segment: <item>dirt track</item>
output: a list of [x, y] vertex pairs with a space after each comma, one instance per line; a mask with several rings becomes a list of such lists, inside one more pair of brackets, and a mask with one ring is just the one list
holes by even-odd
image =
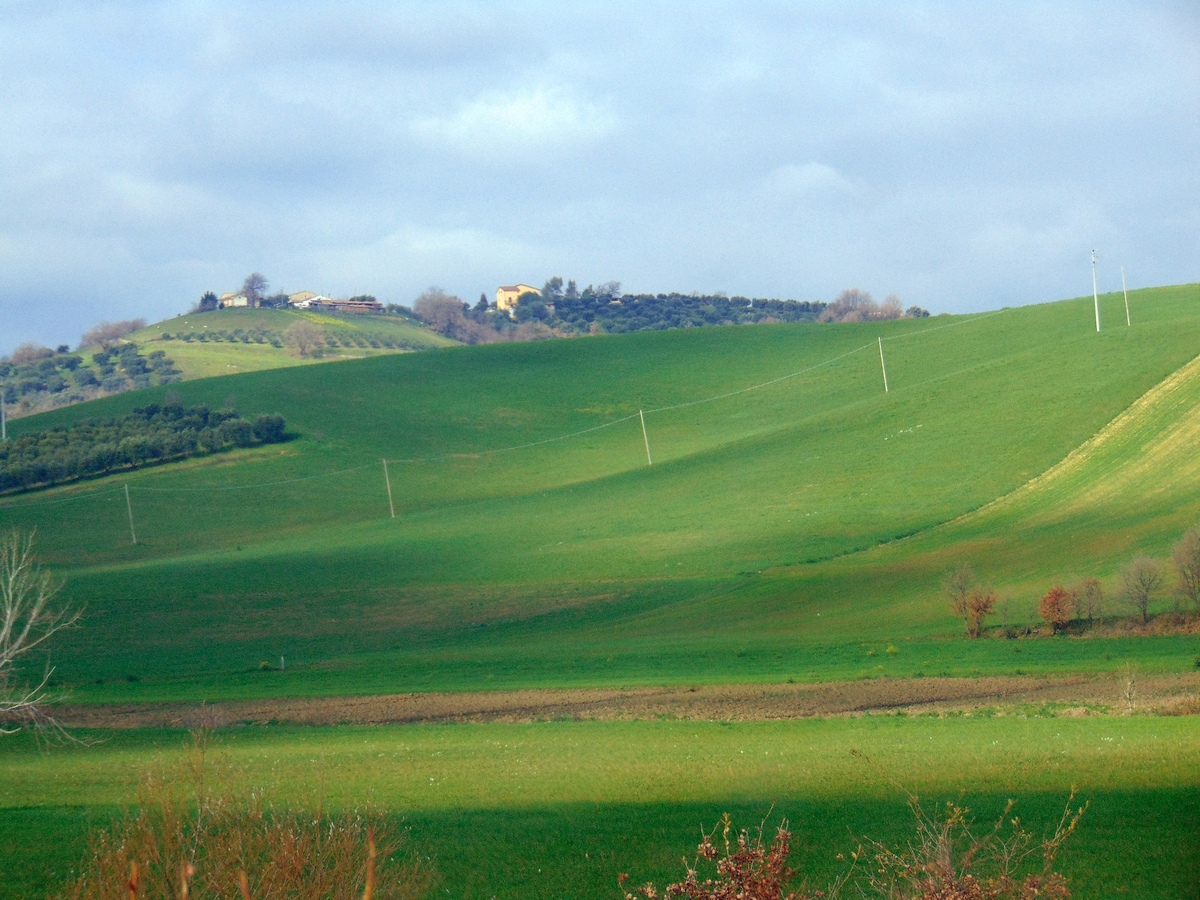
[[594, 720], [674, 718], [689, 720], [736, 721], [806, 718], [892, 711], [968, 713], [990, 707], [994, 714], [1013, 714], [1050, 703], [1058, 715], [1124, 714], [1131, 711], [1173, 715], [1200, 713], [1200, 672], [1183, 675], [1139, 676], [1134, 684], [1132, 701], [1126, 696], [1128, 684], [1115, 675], [1104, 676], [887, 679], [814, 684], [737, 685], [616, 689], [532, 690], [237, 701], [204, 705], [173, 703], [59, 707], [55, 713], [66, 726], [123, 728], [284, 723], [312, 725], [471, 722], [527, 722], [566, 718]]

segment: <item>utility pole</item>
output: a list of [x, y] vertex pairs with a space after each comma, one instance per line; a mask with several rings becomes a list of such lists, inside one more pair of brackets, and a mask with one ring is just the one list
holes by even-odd
[[124, 490], [127, 507], [127, 512], [131, 534], [132, 544], [136, 545], [137, 543], [136, 534], [134, 528], [134, 522], [128, 485], [127, 482], [124, 486]]
[[1100, 332], [1100, 316], [1098, 302], [1098, 295], [1096, 271], [1096, 253], [1093, 248], [1091, 258], [1093, 273], [1093, 284], [1095, 309], [1096, 331]]
[[390, 483], [390, 478], [386, 458], [382, 460], [390, 512], [393, 519], [395, 518], [395, 514], [392, 491]]
[[885, 389], [885, 393], [890, 393], [889, 389], [885, 363], [881, 337], [879, 337], [878, 341], [881, 363], [881, 368], [883, 376], [883, 380]]
[[648, 434], [646, 428], [643, 411], [639, 409], [639, 416], [643, 433], [648, 465], [651, 466], [652, 462], [648, 440]]
[[1121, 265], [1121, 274], [1123, 294], [1124, 295], [1125, 309], [1127, 316], [1127, 327], [1131, 325], [1130, 314], [1126, 285], [1125, 275], [1123, 267]]

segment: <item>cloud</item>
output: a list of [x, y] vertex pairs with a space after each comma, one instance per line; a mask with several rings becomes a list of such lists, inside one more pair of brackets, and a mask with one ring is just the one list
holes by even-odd
[[419, 139], [448, 146], [472, 157], [510, 161], [598, 139], [617, 131], [618, 123], [616, 116], [601, 106], [579, 98], [566, 88], [541, 86], [504, 92], [488, 92], [468, 102], [451, 116], [418, 118], [413, 124], [413, 132]]
[[857, 195], [861, 190], [836, 169], [826, 164], [815, 162], [809, 162], [802, 164], [786, 164], [775, 169], [762, 182], [763, 188], [771, 195], [779, 197], [796, 197], [801, 198], [819, 194]]
[[316, 256], [311, 267], [312, 274], [323, 288], [342, 293], [370, 292], [397, 302], [411, 303], [416, 291], [434, 283], [472, 300], [474, 290], [495, 288], [492, 281], [506, 273], [512, 279], [539, 277], [543, 269], [554, 264], [555, 254], [548, 249], [483, 227], [443, 227], [423, 225], [407, 225], [374, 241], [352, 246], [331, 246]]

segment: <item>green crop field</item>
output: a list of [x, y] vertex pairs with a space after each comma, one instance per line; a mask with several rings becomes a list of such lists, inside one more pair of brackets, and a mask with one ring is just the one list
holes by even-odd
[[[185, 401], [286, 416], [293, 441], [0, 500], [0, 525], [36, 529], [38, 552], [86, 614], [52, 649], [57, 685], [82, 704], [526, 688], [755, 683], [959, 675], [1194, 671], [1200, 636], [1190, 633], [966, 640], [938, 590], [945, 571], [968, 562], [1000, 595], [992, 625], [1018, 630], [1037, 622], [1036, 600], [1050, 585], [1095, 575], [1106, 585], [1108, 615], [1126, 614], [1117, 597], [1118, 571], [1138, 552], [1166, 561], [1174, 541], [1200, 518], [1200, 285], [1132, 291], [1133, 326], [1125, 327], [1121, 295], [1101, 297], [1105, 331], [1095, 333], [1090, 298], [962, 316], [839, 325], [798, 324], [699, 329], [464, 348], [202, 379], [173, 386]], [[846, 755], [855, 747], [935, 798], [967, 790], [990, 815], [1011, 794], [1044, 823], [1076, 780], [1095, 807], [1068, 866], [1083, 896], [1195, 896], [1197, 796], [1194, 717], [1021, 718], [983, 720], [893, 718], [733, 724], [668, 722], [237, 730], [222, 736], [237, 763], [290, 799], [326, 764], [337, 803], [377, 802], [413, 825], [415, 845], [436, 856], [451, 896], [614, 896], [617, 870], [663, 880], [723, 809], [755, 821], [772, 805], [798, 823], [799, 862], [825, 873], [845, 831], [894, 838], [905, 830], [904, 798]], [[0, 834], [36, 867], [62, 866], [63, 854], [30, 850], [30, 833], [56, 848], [78, 848], [82, 829], [131, 797], [131, 774], [180, 743], [179, 733], [141, 732], [40, 756], [16, 740], [2, 745]], [[122, 411], [162, 397], [158, 390], [123, 395], [12, 422], [14, 433]], [[260, 669], [285, 656], [285, 671]]]
[[[1200, 289], [1191, 286], [1134, 292], [1135, 326], [1089, 330], [1090, 299], [1022, 308], [984, 315], [839, 326], [753, 326], [457, 349], [198, 381], [181, 386], [186, 403], [235, 401], [245, 413], [280, 412], [298, 435], [287, 445], [161, 468], [0, 502], [3, 523], [37, 528], [40, 551], [88, 610], [83, 625], [56, 650], [57, 669], [79, 699], [206, 697], [533, 685], [724, 681], [1112, 667], [1130, 652], [1128, 642], [1089, 640], [1016, 656], [1002, 646], [964, 644], [937, 591], [946, 569], [967, 561], [1001, 590], [997, 622], [1029, 623], [1036, 598], [1054, 581], [1093, 573], [1108, 582], [1135, 551], [1162, 556], [1179, 533], [1200, 518], [1196, 443], [1188, 439], [1200, 388], [1193, 361], [1200, 324]], [[16, 431], [131, 407], [148, 398], [130, 394], [13, 423]], [[1198, 648], [1185, 638], [1138, 641], [1151, 666], [1177, 670], [1190, 665]], [[246, 677], [245, 669], [283, 654], [294, 663], [279, 678]], [[866, 666], [863, 643], [904, 641], [903, 652]], [[129, 484], [138, 543], [132, 545], [122, 485]], [[878, 353], [883, 337], [891, 391], [883, 393]], [[638, 410], [644, 413], [653, 464], [648, 466]], [[389, 516], [385, 457], [397, 516]]]

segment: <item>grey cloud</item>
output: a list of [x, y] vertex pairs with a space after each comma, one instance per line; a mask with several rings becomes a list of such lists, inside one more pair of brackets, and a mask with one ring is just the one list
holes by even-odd
[[32, 335], [50, 343], [73, 339], [93, 319], [168, 315], [258, 269], [279, 286], [369, 292], [404, 303], [432, 282], [471, 298], [501, 282], [559, 274], [590, 280], [618, 278], [633, 290], [713, 290], [822, 300], [851, 283], [938, 309], [970, 309], [1084, 293], [1091, 285], [1085, 254], [1096, 243], [1113, 277], [1122, 258], [1135, 285], [1196, 279], [1200, 177], [1193, 163], [1200, 145], [1200, 30], [1191, 7], [1171, 4], [757, 4], [343, 3], [192, 3], [11, 4], [0, 27], [0, 209], [0, 353]]

